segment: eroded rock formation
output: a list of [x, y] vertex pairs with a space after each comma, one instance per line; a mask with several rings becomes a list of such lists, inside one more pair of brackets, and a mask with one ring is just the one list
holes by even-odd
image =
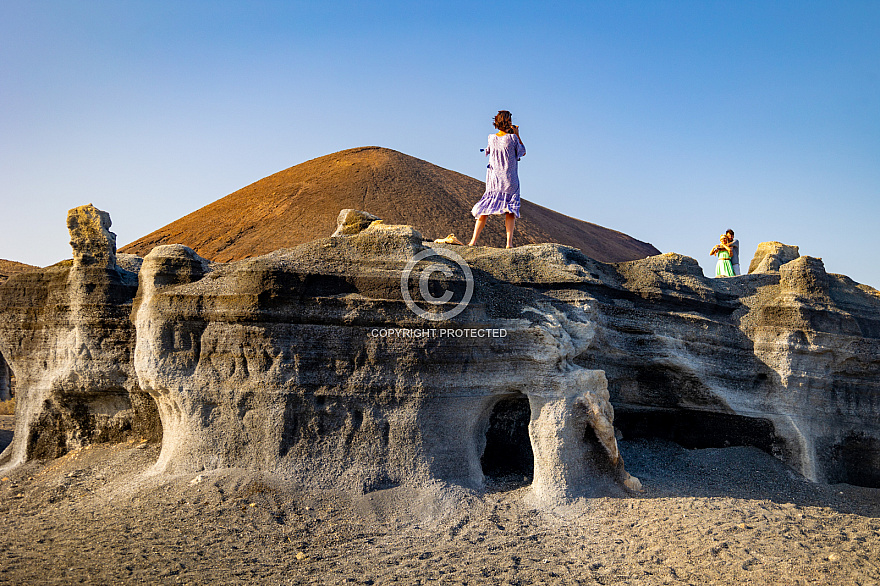
[[[432, 323], [417, 317], [402, 300], [401, 277], [408, 261], [425, 249], [421, 235], [410, 227], [369, 223], [351, 235], [321, 240], [248, 261], [215, 266], [182, 245], [157, 246], [144, 260], [134, 312], [137, 334], [136, 367], [140, 383], [157, 400], [165, 434], [157, 470], [190, 471], [229, 466], [258, 467], [296, 478], [309, 486], [340, 486], [365, 490], [437, 479], [480, 488], [485, 480], [481, 462], [492, 408], [502, 399], [524, 396], [531, 405], [530, 443], [534, 453], [534, 492], [540, 500], [553, 500], [606, 488], [611, 480], [636, 489], [639, 483], [625, 472], [617, 450], [604, 374], [580, 367], [572, 361], [591, 342], [593, 327], [579, 309], [497, 281], [487, 274], [475, 274], [474, 296], [466, 310], [443, 328], [480, 332], [491, 337], [446, 336]], [[467, 285], [462, 269], [447, 261], [446, 285], [459, 290]], [[409, 283], [412, 297], [420, 295], [418, 278]], [[341, 226], [354, 224], [351, 215], [340, 215]]]
[[811, 480], [880, 486], [880, 430], [877, 426], [880, 404], [880, 297], [875, 290], [858, 285], [842, 275], [827, 275], [820, 260], [803, 256], [782, 266], [779, 271], [727, 279], [706, 279], [694, 260], [669, 254], [614, 266], [613, 272], [602, 277], [602, 284], [564, 288], [554, 285], [555, 294], [596, 307], [597, 341], [581, 358], [583, 366], [605, 370], [617, 416], [615, 422], [626, 436], [662, 436], [690, 447], [723, 447], [729, 445], [754, 445], [775, 454]]
[[[231, 465], [270, 470], [312, 486], [367, 490], [439, 480], [480, 488], [491, 474], [526, 471], [535, 497], [544, 503], [625, 486], [637, 490], [639, 482], [626, 473], [615, 441], [615, 426], [627, 437], [666, 437], [689, 447], [758, 445], [813, 480], [880, 486], [880, 294], [824, 269], [820, 259], [797, 256], [796, 248], [770, 242], [759, 249], [761, 272], [728, 279], [708, 279], [694, 259], [670, 253], [627, 263], [603, 264], [563, 245], [532, 245], [509, 250], [429, 244], [412, 227], [387, 225], [366, 214], [343, 209], [335, 236], [234, 263], [211, 263], [181, 244], [155, 247], [145, 258], [88, 253], [82, 259], [14, 278], [0, 288], [0, 312], [9, 317], [0, 331], [0, 348], [19, 377], [22, 399], [14, 443], [3, 457], [9, 461], [59, 453], [72, 445], [114, 436], [109, 430], [145, 428], [133, 397], [149, 392], [161, 415], [162, 449], [155, 471], [197, 471]], [[108, 251], [106, 236], [87, 245]], [[103, 223], [98, 213], [90, 223], [94, 234]], [[30, 311], [23, 299], [37, 299]]]
[[779, 242], [774, 241], [760, 243], [752, 260], [748, 269], [749, 274], [760, 273], [770, 273], [778, 271], [782, 265], [794, 260], [800, 256], [798, 247], [786, 245]]
[[0, 464], [14, 465], [33, 458], [53, 458], [83, 444], [99, 441], [119, 441], [133, 437], [157, 438], [161, 430], [153, 401], [138, 388], [131, 357], [135, 341], [133, 325], [130, 320], [131, 302], [137, 289], [137, 274], [119, 268], [115, 262], [115, 237], [109, 231], [110, 216], [89, 205], [71, 210], [68, 217], [74, 259], [42, 269], [15, 274], [0, 289], [0, 351], [16, 375], [16, 428], [13, 442], [0, 457]]

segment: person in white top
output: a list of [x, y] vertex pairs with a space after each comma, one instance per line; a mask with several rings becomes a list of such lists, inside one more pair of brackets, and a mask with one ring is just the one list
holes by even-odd
[[728, 244], [731, 249], [731, 263], [733, 267], [734, 275], [741, 275], [740, 269], [739, 252], [739, 242], [734, 236], [734, 231], [729, 228], [726, 232], [730, 239]]

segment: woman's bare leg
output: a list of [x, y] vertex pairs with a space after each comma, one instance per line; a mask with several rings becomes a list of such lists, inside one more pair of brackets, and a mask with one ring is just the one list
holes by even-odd
[[470, 246], [474, 246], [482, 230], [486, 223], [487, 217], [486, 215], [481, 215], [476, 219], [474, 231], [473, 236], [471, 240], [468, 245]]
[[515, 228], [516, 216], [512, 213], [506, 213], [505, 219], [505, 223], [507, 235], [507, 248], [513, 248], [513, 236]]

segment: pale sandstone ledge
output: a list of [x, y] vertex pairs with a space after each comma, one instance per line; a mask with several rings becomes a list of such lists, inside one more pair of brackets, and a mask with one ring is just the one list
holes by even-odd
[[[709, 280], [694, 260], [672, 253], [620, 264], [603, 264], [562, 245], [532, 245], [510, 250], [442, 246], [463, 256], [474, 275], [473, 297], [464, 312], [440, 324], [416, 317], [402, 299], [401, 276], [409, 261], [427, 246], [411, 227], [385, 225], [365, 213], [342, 210], [338, 235], [236, 263], [214, 264], [179, 245], [158, 246], [145, 258], [124, 260], [140, 279], [110, 254], [109, 238], [87, 238], [94, 264], [77, 261], [12, 279], [0, 289], [0, 347], [23, 388], [14, 443], [2, 456], [9, 466], [33, 457], [52, 457], [87, 441], [113, 441], [135, 434], [162, 437], [162, 451], [154, 470], [190, 472], [236, 466], [275, 472], [312, 487], [340, 487], [360, 491], [441, 481], [480, 489], [498, 457], [493, 439], [520, 425], [527, 436], [516, 450], [531, 467], [532, 494], [543, 502], [638, 487], [616, 450], [615, 427], [629, 437], [660, 436], [691, 446], [757, 445], [813, 480], [880, 486], [880, 297], [842, 276], [826, 274], [820, 260], [802, 256], [756, 275]], [[499, 339], [377, 337], [371, 331], [387, 327], [503, 329], [509, 334]], [[434, 256], [449, 272], [434, 271], [424, 284], [431, 290], [464, 292], [467, 278], [456, 263]], [[103, 215], [89, 211], [95, 222], [89, 235], [105, 230]], [[407, 281], [413, 298], [421, 292], [416, 273]], [[161, 432], [151, 413], [159, 409]]]

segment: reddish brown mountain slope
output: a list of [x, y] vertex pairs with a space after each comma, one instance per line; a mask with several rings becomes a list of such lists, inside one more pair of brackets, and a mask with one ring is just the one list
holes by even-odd
[[[466, 242], [474, 229], [470, 209], [484, 191], [484, 182], [392, 150], [378, 147], [364, 147], [343, 151], [308, 161], [265, 178], [208, 205], [122, 248], [121, 252], [145, 255], [156, 245], [176, 243], [187, 245], [206, 258], [223, 262], [256, 256], [333, 234], [337, 218], [340, 209], [352, 208], [375, 214], [387, 223], [412, 225], [428, 239], [441, 238], [452, 232]], [[577, 247], [590, 257], [607, 262], [632, 260], [660, 253], [651, 245], [634, 239], [622, 233], [572, 218], [523, 200], [515, 244], [555, 242]], [[479, 243], [485, 246], [504, 246], [503, 219], [491, 217]]]

